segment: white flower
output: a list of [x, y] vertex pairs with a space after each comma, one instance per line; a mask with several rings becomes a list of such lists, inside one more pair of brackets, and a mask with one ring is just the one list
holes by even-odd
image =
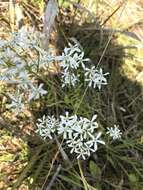
[[97, 149], [97, 143], [104, 144], [106, 143], [104, 141], [100, 139], [101, 133], [102, 132], [97, 133], [96, 131], [98, 127], [98, 123], [95, 121], [97, 116], [98, 115], [94, 115], [90, 121], [89, 119], [82, 117], [77, 117], [77, 115], [69, 116], [69, 114], [70, 113], [66, 112], [66, 116], [60, 116], [59, 126], [58, 129], [58, 134], [63, 134], [64, 139], [66, 140], [67, 146], [71, 149], [70, 153], [76, 153], [78, 158], [83, 157], [81, 158], [86, 159], [86, 157], [90, 156], [91, 152], [95, 152]]
[[80, 140], [86, 139], [90, 132], [90, 129], [88, 129], [88, 125], [86, 125], [86, 119], [87, 121], [89, 120], [85, 118], [81, 118], [80, 116], [80, 119], [77, 124], [78, 125], [74, 125], [74, 135], [73, 133], [74, 137], [78, 138], [82, 139]]
[[24, 69], [25, 65], [23, 64], [19, 64], [15, 65], [9, 68], [7, 68], [7, 75], [9, 75], [11, 77], [16, 77], [14, 76], [21, 74], [19, 73], [24, 72], [25, 68]]
[[71, 150], [70, 153], [76, 153], [77, 155], [77, 159], [82, 158], [85, 160], [86, 158], [90, 156], [92, 152], [96, 152], [97, 150], [97, 144], [99, 143], [104, 145], [106, 143], [100, 139], [99, 139], [101, 135], [100, 131], [97, 135], [92, 137], [92, 140], [88, 141], [86, 138], [84, 141], [82, 139], [74, 137], [75, 138], [66, 141], [66, 142], [68, 146]]
[[40, 98], [40, 96], [47, 94], [47, 91], [42, 88], [43, 86], [43, 84], [38, 85], [40, 86], [34, 86], [31, 82], [31, 90], [29, 96], [29, 101], [33, 100], [32, 99], [36, 100], [36, 99]]
[[5, 63], [2, 57], [0, 57], [0, 66], [2, 67], [4, 64]]
[[55, 133], [58, 123], [58, 119], [57, 121], [54, 116], [45, 116], [45, 115], [40, 119], [38, 119], [38, 123], [37, 121], [36, 126], [39, 128], [36, 130], [37, 134], [38, 132], [40, 136], [44, 138], [42, 139], [46, 139], [47, 137], [51, 139], [53, 138], [52, 135], [53, 134]]
[[5, 58], [11, 59], [15, 57], [16, 56], [15, 52], [8, 47], [7, 49], [6, 47], [4, 54]]
[[91, 120], [90, 120], [86, 118], [80, 117], [79, 120], [76, 121], [72, 128], [74, 131], [74, 132], [73, 136], [76, 137], [80, 138], [81, 140], [86, 139], [93, 134], [96, 128], [98, 128], [98, 124], [95, 120], [97, 116], [95, 115], [94, 115]]
[[68, 139], [72, 138], [72, 135], [73, 131], [72, 127], [76, 121], [77, 120], [77, 116], [76, 115], [72, 116], [69, 116], [69, 113], [67, 112], [66, 111], [65, 116], [62, 116], [61, 114], [60, 119], [58, 130], [58, 134], [63, 134], [63, 138], [65, 139], [70, 138]]
[[89, 146], [87, 142], [84, 143], [85, 147], [84, 148], [88, 157], [90, 156], [92, 152], [95, 152], [94, 148], [91, 146]]
[[[100, 139], [99, 139], [101, 135], [101, 132], [99, 132], [96, 137], [95, 135], [92, 136], [92, 140], [90, 140], [88, 141], [87, 139], [84, 141], [78, 139], [77, 142], [75, 139], [75, 143], [67, 145], [71, 148], [72, 148], [71, 151], [76, 153], [78, 154], [77, 158], [78, 158], [82, 157], [84, 160], [91, 155], [92, 152], [96, 152], [97, 150], [97, 144], [99, 143], [104, 145], [106, 143]], [[70, 143], [69, 141], [68, 143]]]
[[67, 145], [70, 149], [70, 153], [74, 153], [78, 156], [76, 157], [79, 158], [85, 159], [90, 156], [92, 152], [96, 152], [98, 148], [98, 143], [104, 145], [105, 143], [101, 138], [101, 132], [97, 132], [98, 125], [96, 121], [95, 121], [97, 116], [95, 114], [90, 121], [89, 119], [82, 117], [77, 117], [77, 115], [69, 115], [69, 112], [66, 112], [65, 115], [61, 115], [59, 120], [55, 120], [54, 116], [50, 117], [44, 115], [42, 119], [38, 119], [37, 126], [38, 127], [37, 131], [44, 139], [48, 137], [51, 139], [52, 138], [52, 134], [57, 132], [60, 136], [61, 134]]
[[60, 116], [60, 120], [61, 124], [62, 124], [66, 125], [68, 122], [68, 125], [73, 125], [77, 120], [77, 115], [69, 116], [69, 112], [65, 112], [65, 116], [61, 115]]
[[107, 73], [103, 74], [103, 72], [101, 68], [98, 70], [94, 67], [96, 66], [92, 66], [89, 70], [89, 68], [85, 68], [85, 81], [89, 82], [88, 83], [88, 86], [91, 87], [93, 86], [93, 88], [96, 88], [96, 85], [99, 89], [100, 90], [102, 85], [106, 85], [107, 84], [107, 80], [104, 76], [108, 75], [110, 73]]
[[[61, 63], [61, 65], [64, 69], [68, 70], [67, 69], [73, 68], [71, 69], [77, 69], [79, 66], [79, 61], [78, 63], [74, 54], [74, 56], [68, 55], [66, 55], [62, 54], [63, 59]], [[76, 55], [77, 57], [77, 54]]]
[[25, 70], [24, 70], [20, 72], [18, 77], [18, 81], [19, 81], [18, 87], [23, 89], [24, 90], [28, 90], [31, 85], [32, 81], [30, 80], [28, 72]]
[[69, 148], [70, 147], [71, 148], [70, 153], [76, 152], [76, 154], [78, 150], [80, 145], [81, 145], [82, 141], [80, 139], [76, 140], [76, 138], [72, 138], [66, 141], [66, 142]]
[[67, 54], [71, 55], [75, 53], [75, 52], [80, 53], [81, 51], [81, 49], [79, 43], [74, 41], [72, 45], [72, 43], [68, 43], [68, 47], [69, 45], [68, 49], [67, 46], [64, 50], [65, 55], [69, 55]]
[[9, 81], [9, 80], [8, 76], [4, 75], [4, 77], [2, 73], [0, 73], [0, 81], [5, 82]]
[[14, 96], [10, 94], [8, 94], [12, 101], [10, 105], [9, 103], [9, 108], [11, 108], [13, 112], [17, 112], [15, 113], [17, 114], [24, 111], [25, 105], [24, 107], [23, 99], [23, 95], [18, 92], [16, 92], [18, 93]]
[[28, 36], [29, 36], [29, 34], [26, 28], [24, 27], [22, 27], [16, 34], [16, 31], [13, 35], [13, 43], [16, 43], [13, 45], [17, 45], [24, 49], [28, 49], [30, 45], [30, 40]]
[[76, 140], [75, 138], [73, 139], [67, 140], [67, 144], [70, 149], [71, 149], [70, 153], [76, 153], [77, 155], [77, 159], [79, 159], [81, 157], [85, 160], [87, 156], [90, 156], [90, 150], [89, 152], [90, 147], [85, 145], [85, 143], [79, 139]]
[[73, 73], [71, 73], [65, 70], [65, 72], [62, 72], [62, 76], [63, 82], [62, 87], [64, 87], [68, 85], [70, 85], [74, 87], [78, 81], [78, 76], [74, 76], [76, 75]]
[[90, 60], [88, 59], [84, 59], [84, 53], [81, 49], [78, 43], [74, 44], [76, 45], [71, 45], [69, 42], [69, 46], [71, 47], [67, 48], [67, 46], [64, 50], [64, 53], [63, 51], [61, 58], [62, 56], [61, 67], [65, 68], [64, 69], [64, 70], [68, 70], [75, 69], [76, 71], [77, 67], [78, 69], [81, 64], [82, 68], [85, 68], [84, 62], [86, 62]]
[[85, 118], [84, 121], [84, 125], [86, 125], [88, 129], [89, 131], [89, 128], [92, 134], [97, 127], [98, 129], [98, 123], [95, 121], [97, 117], [97, 115], [93, 115], [92, 119], [90, 120], [89, 120]]
[[114, 139], [112, 140], [120, 139], [122, 134], [122, 132], [120, 130], [118, 125], [114, 125], [114, 127], [108, 128], [106, 129], [108, 129], [107, 134], [110, 134], [108, 135]]
[[93, 148], [94, 152], [96, 151], [98, 147], [97, 148], [97, 143], [99, 143], [105, 145], [105, 142], [104, 141], [100, 139], [102, 133], [101, 132], [97, 133], [97, 135], [91, 135], [91, 140], [90, 140], [86, 143], [90, 146], [88, 147], [95, 147]]
[[7, 41], [6, 40], [2, 40], [1, 38], [0, 43], [0, 48], [3, 48], [7, 43]]

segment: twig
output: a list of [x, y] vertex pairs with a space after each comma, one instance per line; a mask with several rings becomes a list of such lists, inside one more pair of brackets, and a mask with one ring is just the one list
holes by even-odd
[[51, 188], [57, 177], [61, 169], [61, 165], [60, 163], [57, 169], [50, 182], [47, 188], [45, 189], [47, 190], [51, 190]]
[[66, 153], [62, 147], [61, 144], [56, 136], [55, 135], [55, 139], [57, 144], [60, 149], [59, 149], [64, 161], [68, 164], [69, 164], [70, 169], [72, 166], [71, 162]]
[[110, 15], [105, 19], [101, 25], [101, 27], [105, 25], [110, 18], [121, 8], [123, 3], [122, 3], [110, 14], [112, 15]]
[[[114, 31], [112, 31], [110, 36], [109, 37], [104, 49], [102, 54], [97, 64], [96, 68], [98, 68], [103, 58], [110, 43], [114, 34]], [[119, 21], [124, 10], [127, 3], [126, 0], [124, 3], [124, 0], [122, 4], [120, 4], [124, 7], [122, 9], [120, 15], [119, 13], [118, 21]], [[123, 5], [124, 5], [125, 6], [123, 6]]]

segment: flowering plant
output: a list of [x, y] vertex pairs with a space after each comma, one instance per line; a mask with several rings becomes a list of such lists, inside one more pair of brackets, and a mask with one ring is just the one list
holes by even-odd
[[[55, 55], [52, 51], [46, 52], [42, 47], [41, 40], [43, 36], [39, 33], [35, 33], [31, 30], [27, 31], [23, 28], [16, 33], [12, 34], [10, 40], [0, 40], [0, 72], [0, 80], [6, 84], [8, 84], [8, 87], [12, 85], [14, 90], [11, 93], [11, 89], [7, 90], [7, 94], [11, 101], [8, 107], [10, 109], [18, 114], [24, 111], [25, 107], [25, 103], [30, 104], [30, 102], [38, 99], [42, 96], [46, 96], [49, 92], [45, 86], [45, 80], [43, 80], [42, 75], [57, 62], [60, 68], [60, 79], [62, 84], [62, 88], [69, 89], [74, 88], [75, 90], [78, 83], [82, 86], [86, 84], [87, 88], [96, 88], [101, 89], [102, 85], [106, 85], [107, 81], [106, 77], [108, 73], [104, 74], [102, 68], [98, 69], [92, 64], [90, 59], [84, 57], [84, 51], [78, 42], [74, 40], [74, 42], [68, 44], [68, 47], [65, 47], [61, 55]], [[56, 119], [54, 115], [50, 116], [44, 116], [38, 120], [36, 124], [37, 127], [37, 131], [43, 139], [47, 138], [52, 139], [55, 134], [62, 136], [70, 150], [71, 153], [76, 153], [78, 158], [86, 159], [92, 152], [96, 152], [98, 148], [98, 144], [105, 145], [106, 143], [103, 138], [105, 135], [101, 138], [103, 132], [100, 128], [97, 121], [96, 122], [97, 115], [93, 115], [91, 120], [85, 117], [80, 116], [76, 114], [71, 115], [67, 112]], [[116, 139], [121, 138], [121, 131], [116, 127], [108, 129], [107, 134], [115, 140]]]

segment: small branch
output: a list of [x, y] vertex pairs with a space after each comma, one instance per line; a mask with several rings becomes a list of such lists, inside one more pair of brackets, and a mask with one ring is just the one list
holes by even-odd
[[46, 189], [47, 190], [51, 190], [51, 188], [55, 181], [61, 169], [61, 165], [60, 163], [57, 169], [50, 182]]
[[54, 26], [56, 15], [57, 17], [58, 11], [58, 5], [56, 1], [57, 0], [49, 0], [47, 5], [44, 17], [44, 23], [43, 32], [45, 36], [45, 39], [43, 39], [43, 45], [45, 50], [48, 50], [50, 36]]
[[63, 149], [61, 145], [61, 144], [56, 136], [55, 135], [55, 139], [58, 146], [58, 148], [61, 148], [59, 149], [63, 158], [63, 160], [68, 161], [69, 161], [69, 159], [67, 155]]

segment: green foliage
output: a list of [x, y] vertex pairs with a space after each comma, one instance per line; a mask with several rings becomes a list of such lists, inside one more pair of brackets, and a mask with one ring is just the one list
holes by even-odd
[[89, 169], [91, 174], [93, 178], [100, 180], [101, 178], [101, 170], [97, 164], [95, 162], [91, 161], [89, 163]]

